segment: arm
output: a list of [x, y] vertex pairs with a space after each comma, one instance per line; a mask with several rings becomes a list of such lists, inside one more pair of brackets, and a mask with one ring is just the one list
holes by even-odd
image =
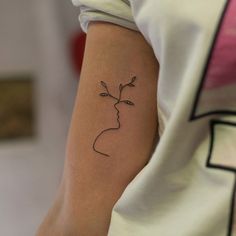
[[74, 232], [70, 234], [63, 233], [54, 235], [101, 236], [107, 235], [112, 208], [130, 182], [145, 165], [149, 159], [156, 141], [157, 119], [157, 110], [156, 97], [157, 89], [158, 63], [151, 48], [140, 33], [111, 23], [99, 22], [91, 22], [88, 28], [85, 52], [80, 80], [67, 141], [66, 157], [62, 182], [57, 199], [41, 227], [38, 236], [48, 235], [44, 232], [49, 232], [49, 225], [56, 225], [49, 235], [54, 236], [53, 232]]

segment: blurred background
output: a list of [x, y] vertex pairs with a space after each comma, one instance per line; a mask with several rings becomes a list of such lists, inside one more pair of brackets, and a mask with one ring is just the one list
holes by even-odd
[[73, 6], [70, 0], [11, 0], [0, 0], [0, 235], [9, 236], [33, 236], [52, 203], [62, 175], [65, 153], [66, 140], [78, 84], [85, 39], [85, 34], [81, 31], [78, 20], [79, 9]]

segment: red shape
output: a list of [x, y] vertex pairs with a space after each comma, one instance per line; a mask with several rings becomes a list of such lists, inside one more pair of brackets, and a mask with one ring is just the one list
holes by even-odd
[[71, 42], [71, 46], [70, 48], [71, 52], [72, 65], [78, 75], [80, 75], [81, 70], [82, 66], [83, 59], [85, 46], [86, 38], [86, 34], [83, 32], [78, 32], [72, 37]]

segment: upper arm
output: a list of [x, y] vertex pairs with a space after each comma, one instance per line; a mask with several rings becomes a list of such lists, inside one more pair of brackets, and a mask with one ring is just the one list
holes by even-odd
[[66, 156], [62, 181], [53, 205], [39, 228], [37, 235], [90, 235], [102, 236], [107, 235], [112, 209], [126, 187], [142, 168], [146, 165], [150, 158], [157, 141], [157, 85], [159, 66], [152, 49], [138, 30], [133, 20], [130, 8], [127, 0], [73, 0], [75, 5], [81, 5], [81, 13], [79, 18], [83, 29], [87, 34], [83, 63], [66, 145]]
[[[86, 44], [80, 79], [68, 136], [63, 181], [63, 208], [69, 216], [70, 222], [75, 221], [76, 228], [80, 231], [83, 226], [85, 231], [89, 229], [96, 232], [99, 228], [105, 233], [109, 225], [112, 208], [130, 182], [147, 163], [150, 158], [157, 140], [157, 82], [159, 66], [151, 48], [140, 33], [111, 23], [101, 22], [91, 22], [88, 28]], [[135, 105], [130, 105], [124, 102], [118, 102], [120, 95], [122, 100], [130, 100]], [[101, 93], [108, 93], [112, 96], [100, 96]], [[135, 86], [127, 86], [130, 82]], [[123, 88], [121, 94], [120, 83]], [[132, 82], [134, 75], [136, 80]]]
[[[107, 177], [111, 176], [124, 188], [149, 160], [155, 138], [157, 127], [157, 81], [159, 66], [151, 48], [140, 33], [111, 23], [101, 22], [91, 22], [88, 28], [85, 52], [79, 84], [68, 138], [67, 149], [67, 161], [73, 168], [77, 174], [86, 170], [90, 171], [89, 175], [99, 181], [108, 181]], [[137, 76], [132, 86], [128, 86], [133, 76]], [[121, 100], [130, 100], [135, 105], [129, 105]], [[109, 90], [109, 96], [101, 96], [100, 93], [107, 93]], [[125, 86], [120, 92], [119, 85]], [[105, 83], [106, 87], [102, 85], [101, 80]], [[114, 98], [119, 98], [121, 96], [120, 102]], [[108, 153], [109, 157], [104, 155]]]
[[[94, 21], [89, 24], [81, 73], [66, 145], [66, 157], [63, 176], [57, 198], [40, 228], [37, 235], [106, 235], [108, 229], [113, 206], [129, 183], [146, 164], [149, 160], [156, 142], [157, 132], [157, 81], [159, 69], [159, 65], [153, 53], [152, 49], [145, 40], [140, 32], [111, 23], [99, 21]], [[100, 96], [104, 92], [108, 96]], [[127, 99], [131, 102], [123, 102]], [[132, 80], [135, 75], [136, 79]]]

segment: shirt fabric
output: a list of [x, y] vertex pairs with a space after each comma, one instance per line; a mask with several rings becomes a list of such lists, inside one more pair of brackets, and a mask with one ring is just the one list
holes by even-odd
[[158, 77], [157, 106], [160, 129], [160, 140], [148, 163], [136, 176], [126, 188], [122, 195], [113, 207], [108, 236], [231, 236], [235, 234], [233, 225], [234, 217], [234, 206], [236, 179], [236, 16], [236, 0], [208, 0], [204, 1], [196, 0], [173, 0], [72, 0], [74, 5], [80, 7], [79, 20], [83, 31], [87, 33], [87, 28], [90, 21], [107, 21], [140, 32], [151, 46], [160, 65]]

